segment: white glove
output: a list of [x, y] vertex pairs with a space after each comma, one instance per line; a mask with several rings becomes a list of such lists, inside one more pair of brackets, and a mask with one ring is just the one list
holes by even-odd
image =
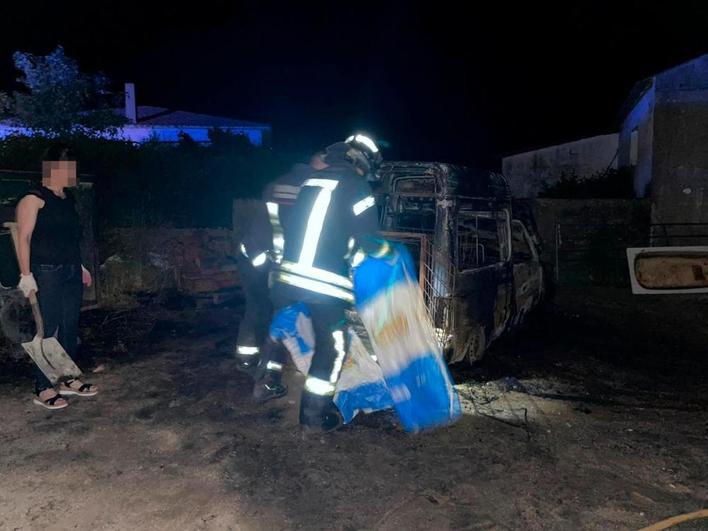
[[92, 283], [92, 277], [89, 271], [82, 265], [81, 264], [82, 274], [82, 282], [85, 286], [90, 287]]
[[29, 297], [30, 293], [33, 291], [38, 292], [38, 287], [33, 274], [30, 273], [29, 275], [20, 275], [20, 281], [18, 287], [22, 292], [25, 297]]

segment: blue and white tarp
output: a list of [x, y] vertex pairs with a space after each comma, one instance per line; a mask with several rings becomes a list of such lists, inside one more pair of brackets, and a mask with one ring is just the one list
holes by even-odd
[[349, 331], [350, 345], [347, 357], [344, 362], [341, 374], [336, 387], [334, 401], [341, 413], [345, 422], [350, 422], [358, 412], [368, 413], [380, 410], [388, 409], [394, 406], [392, 397], [385, 382], [381, 368], [372, 357], [357, 334], [350, 327]]
[[[348, 331], [350, 344], [335, 391], [334, 401], [340, 411], [345, 422], [348, 423], [360, 412], [368, 413], [393, 407], [393, 401], [384, 380], [381, 369], [371, 356], [357, 334], [351, 327]], [[314, 333], [309, 310], [304, 303], [296, 303], [281, 310], [277, 313], [270, 327], [270, 336], [277, 341], [282, 341], [288, 350], [297, 369], [304, 374], [308, 373], [314, 350]]]
[[369, 335], [373, 350], [394, 403], [394, 407], [405, 430], [413, 432], [454, 422], [461, 414], [460, 404], [417, 283], [414, 278], [414, 269], [410, 255], [403, 245], [397, 245], [394, 259], [367, 258], [354, 271], [354, 288], [357, 311]]
[[[367, 258], [354, 271], [354, 287], [357, 311], [368, 333], [374, 351], [369, 353], [354, 329], [349, 329], [350, 347], [336, 389], [334, 400], [346, 422], [350, 422], [359, 411], [368, 412], [394, 407], [404, 429], [413, 432], [454, 422], [461, 414], [459, 399], [455, 391], [418, 286], [414, 278], [412, 260], [404, 246], [396, 246], [395, 258], [387, 260]], [[281, 310], [275, 317], [270, 329], [271, 337], [284, 343], [299, 371], [307, 375], [314, 350], [314, 335], [309, 311], [305, 304], [298, 303]]]
[[311, 319], [311, 314], [306, 304], [302, 303], [296, 303], [281, 309], [276, 313], [269, 329], [269, 335], [273, 340], [282, 342], [289, 352], [297, 370], [304, 374], [308, 373], [314, 351], [314, 332]]

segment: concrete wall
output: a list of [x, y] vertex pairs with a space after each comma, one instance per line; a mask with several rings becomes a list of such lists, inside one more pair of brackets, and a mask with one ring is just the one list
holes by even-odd
[[649, 197], [653, 198], [652, 221], [656, 223], [708, 223], [708, 102], [708, 54], [657, 74], [653, 79], [649, 88], [635, 104], [625, 119], [620, 132], [618, 158], [620, 168], [630, 166], [631, 135], [634, 130], [638, 135], [638, 160], [634, 170], [635, 191], [638, 197]]
[[654, 114], [655, 99], [655, 87], [653, 83], [628, 114], [623, 123], [619, 134], [618, 167], [630, 167], [631, 132], [637, 130], [638, 152], [637, 164], [634, 168], [634, 187], [637, 197], [644, 197], [649, 195], [653, 172]]
[[618, 134], [613, 133], [583, 139], [567, 143], [509, 156], [502, 159], [502, 167], [504, 175], [508, 179], [514, 197], [536, 197], [543, 187], [557, 182], [563, 175], [570, 176], [574, 175], [585, 178], [604, 171], [609, 167], [616, 168], [616, 156], [618, 145]]
[[620, 199], [550, 199], [540, 198], [533, 201], [532, 206], [538, 232], [543, 242], [543, 256], [550, 261], [555, 243], [556, 224], [571, 226], [583, 225], [592, 226], [610, 225], [640, 227], [633, 235], [639, 238], [645, 238], [648, 243], [648, 232], [644, 232], [649, 219], [650, 200]]
[[652, 216], [655, 223], [708, 223], [708, 54], [663, 72], [656, 76], [656, 104], [654, 130], [654, 152], [652, 196], [654, 200]]
[[652, 195], [654, 201], [652, 217], [655, 223], [708, 223], [708, 89], [672, 91], [658, 94], [654, 120], [654, 151]]
[[[555, 280], [556, 265], [558, 265], [558, 279], [561, 284], [574, 284], [629, 285], [625, 248], [631, 246], [646, 246], [649, 241], [649, 216], [651, 201], [643, 199], [536, 199], [532, 203], [538, 233], [542, 241], [541, 258], [551, 281]], [[560, 247], [556, 243], [556, 227], [560, 223]], [[556, 264], [556, 253], [558, 249], [558, 264]]]

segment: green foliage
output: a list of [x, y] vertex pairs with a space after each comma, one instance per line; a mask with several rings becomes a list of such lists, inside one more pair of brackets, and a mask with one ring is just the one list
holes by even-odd
[[[220, 131], [212, 131], [210, 145], [199, 144], [186, 136], [176, 145], [154, 141], [141, 144], [78, 135], [71, 137], [70, 142], [77, 155], [80, 174], [88, 175], [95, 182], [97, 221], [98, 226], [230, 227], [232, 202], [234, 198], [260, 197], [263, 189], [268, 182], [287, 169], [287, 165], [281, 164], [270, 149], [254, 146], [243, 136]], [[40, 171], [42, 154], [51, 140], [43, 137], [14, 136], [0, 141], [0, 169]]]
[[0, 93], [0, 112], [3, 116], [15, 118], [18, 124], [40, 133], [53, 136], [94, 135], [105, 132], [113, 132], [125, 122], [125, 118], [113, 110], [112, 96], [109, 90], [109, 80], [101, 74], [85, 74], [80, 71], [76, 61], [65, 55], [62, 46], [44, 57], [22, 52], [13, 53], [14, 66], [22, 73], [17, 80], [24, 89], [11, 95]]
[[106, 139], [106, 135], [125, 123], [125, 119], [113, 109], [108, 79], [99, 74], [85, 74], [80, 71], [77, 62], [66, 56], [62, 47], [43, 57], [17, 51], [13, 57], [16, 68], [22, 73], [18, 80], [23, 89], [11, 95], [0, 93], [0, 115], [14, 118], [18, 124], [32, 130], [33, 136], [13, 136], [0, 141], [0, 170], [19, 170], [41, 172], [42, 155], [52, 140], [58, 137], [71, 144], [77, 155], [80, 174], [89, 174], [95, 183], [98, 226], [132, 226], [163, 225], [179, 227], [227, 227], [231, 225], [232, 200], [237, 197], [259, 197], [266, 183], [286, 168], [277, 164], [271, 149], [253, 146], [245, 136], [217, 130], [210, 131], [210, 145], [201, 145], [183, 133], [177, 145], [152, 141], [140, 144]]

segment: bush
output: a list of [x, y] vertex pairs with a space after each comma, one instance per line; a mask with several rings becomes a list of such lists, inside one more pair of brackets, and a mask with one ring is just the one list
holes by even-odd
[[[210, 145], [200, 145], [185, 135], [177, 145], [154, 142], [140, 144], [80, 136], [67, 139], [76, 150], [80, 174], [89, 174], [94, 181], [98, 224], [104, 226], [231, 227], [231, 204], [234, 198], [259, 197], [265, 185], [287, 167], [279, 163], [270, 148], [252, 146], [246, 137], [221, 131], [213, 131]], [[45, 138], [16, 136], [0, 141], [0, 169], [40, 171], [41, 156], [51, 140]]]
[[597, 199], [634, 198], [633, 177], [631, 171], [625, 167], [620, 169], [611, 169], [583, 178], [573, 174], [562, 174], [558, 181], [549, 185], [545, 183], [543, 189], [538, 196], [544, 198], [565, 199]]

